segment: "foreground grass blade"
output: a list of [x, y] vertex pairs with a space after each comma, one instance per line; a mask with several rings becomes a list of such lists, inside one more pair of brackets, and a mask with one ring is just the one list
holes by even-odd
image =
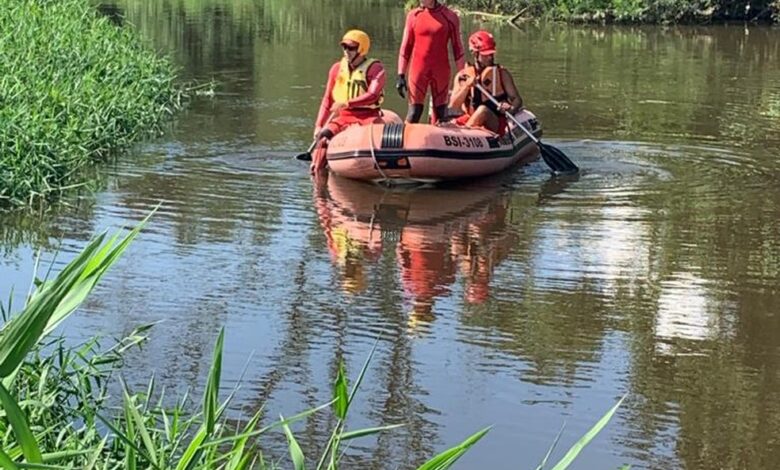
[[[144, 453], [135, 443], [131, 437], [121, 431], [109, 420], [98, 413], [94, 415], [113, 432], [115, 436], [125, 444], [132, 452], [140, 454], [147, 460], [151, 462], [151, 458]], [[132, 433], [132, 421], [128, 421], [127, 425]]]
[[42, 336], [48, 335], [80, 305], [105, 273], [120, 257], [145, 226], [149, 220], [159, 208], [160, 203], [151, 210], [149, 214], [118, 243], [119, 233], [115, 234], [102, 248], [97, 255], [90, 259], [87, 267], [80, 280], [81, 285], [79, 290], [69, 293], [53, 314]]
[[[284, 431], [287, 438], [290, 453], [294, 466], [295, 470], [305, 470], [305, 458], [303, 453], [299, 445], [289, 427], [286, 423], [283, 426]], [[280, 420], [284, 421], [284, 418], [280, 416]]]
[[104, 237], [101, 235], [88, 245], [81, 254], [64, 268], [60, 275], [38, 295], [33, 299], [21, 313], [6, 324], [0, 334], [0, 377], [6, 377], [13, 374], [29, 352], [39, 341], [50, 318], [67, 294], [73, 290], [81, 275], [88, 260], [101, 244]]
[[84, 250], [60, 272], [54, 280], [42, 284], [19, 315], [7, 323], [0, 332], [0, 377], [4, 377], [3, 383], [6, 387], [10, 387], [17, 369], [28, 353], [42, 338], [50, 333], [81, 304], [103, 275], [119, 258], [156, 210], [156, 208], [117, 244], [118, 232], [104, 245], [105, 234], [100, 235], [90, 242]]
[[418, 468], [418, 470], [444, 470], [450, 468], [462, 455], [482, 438], [490, 430], [490, 426], [481, 430], [469, 437], [460, 444], [441, 453], [431, 459]]
[[134, 404], [133, 401], [128, 392], [126, 384], [122, 382], [123, 393], [125, 402], [126, 414], [129, 415], [127, 419], [132, 419], [135, 423], [135, 428], [137, 428], [141, 436], [142, 441], [147, 450], [150, 459], [153, 466], [159, 468], [155, 447], [143, 419]]
[[205, 426], [201, 426], [193, 439], [183, 454], [176, 467], [176, 470], [182, 470], [194, 468], [200, 458], [202, 451], [201, 446], [208, 435]]
[[573, 445], [567, 453], [551, 470], [563, 470], [567, 468], [582, 450], [606, 425], [611, 419], [627, 395], [624, 395], [578, 442]]
[[339, 437], [340, 441], [345, 441], [379, 433], [382, 432], [398, 428], [405, 426], [405, 424], [399, 424], [389, 425], [378, 427], [368, 428], [342, 433]]
[[381, 336], [376, 338], [376, 340], [358, 376], [354, 384], [349, 396], [348, 405], [349, 406], [354, 398], [361, 384], [365, 374], [372, 359], [378, 345]]
[[30, 463], [43, 463], [41, 452], [37, 442], [28, 425], [27, 418], [21, 410], [14, 399], [5, 388], [0, 383], [0, 401], [12, 428], [20, 445], [26, 460]]
[[559, 441], [565, 428], [565, 421], [562, 426], [544, 457], [541, 463], [537, 466], [536, 470], [543, 470], [544, 466], [546, 465], [548, 460]]
[[291, 417], [283, 420], [274, 422], [261, 428], [261, 429], [232, 436], [211, 440], [203, 444], [204, 447], [211, 447], [238, 440], [244, 438], [257, 436], [265, 433], [275, 428], [301, 420], [309, 416], [332, 406], [333, 402], [332, 401], [308, 410], [306, 410]]
[[[237, 470], [245, 468], [251, 457], [251, 452], [245, 452], [248, 436], [237, 438], [232, 450], [232, 456], [227, 466], [227, 470]], [[257, 425], [259, 421], [261, 413], [259, 410], [247, 424], [244, 429], [244, 434], [252, 431]]]
[[340, 360], [338, 367], [337, 377], [334, 384], [333, 394], [334, 404], [333, 408], [336, 415], [340, 420], [345, 420], [348, 410], [349, 403], [347, 382], [346, 380], [344, 368], [344, 362]]
[[19, 468], [13, 460], [0, 448], [0, 468], [7, 470], [16, 470]]
[[221, 373], [222, 355], [224, 339], [224, 329], [222, 327], [215, 345], [211, 366], [207, 382], [204, 398], [203, 408], [207, 434], [212, 435], [214, 431], [215, 424], [217, 419], [217, 410], [219, 405], [218, 396], [221, 378]]

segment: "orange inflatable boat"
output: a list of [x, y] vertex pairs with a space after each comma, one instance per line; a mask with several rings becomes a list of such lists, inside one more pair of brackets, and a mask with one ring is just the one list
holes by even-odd
[[[497, 173], [518, 164], [526, 164], [538, 159], [540, 155], [540, 148], [521, 130], [512, 122], [509, 130], [503, 137], [483, 129], [423, 124], [406, 124], [392, 111], [384, 110], [382, 122], [351, 127], [336, 135], [330, 142], [327, 153], [328, 167], [338, 175], [353, 179], [389, 183], [431, 183], [484, 176]], [[542, 133], [540, 124], [531, 112], [524, 110], [516, 115], [517, 119], [538, 138]]]

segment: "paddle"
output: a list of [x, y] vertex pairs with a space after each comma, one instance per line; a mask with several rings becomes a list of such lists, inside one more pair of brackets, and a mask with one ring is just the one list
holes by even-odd
[[[295, 156], [295, 159], [301, 161], [311, 161], [312, 157], [311, 153], [316, 145], [319, 139], [316, 137], [305, 153], [301, 153]], [[328, 118], [325, 122], [322, 127], [328, 124], [334, 117], [335, 113], [331, 113]]]
[[303, 161], [311, 161], [312, 157], [311, 153], [316, 145], [318, 140], [319, 139], [315, 139], [309, 147], [306, 152], [298, 154], [295, 157], [296, 160]]
[[[551, 145], [544, 144], [537, 138], [510, 113], [506, 111], [504, 111], [507, 118], [511, 120], [521, 129], [525, 132], [532, 141], [538, 145], [542, 158], [554, 173], [559, 174], [573, 174], [578, 172], [579, 168], [559, 149]], [[492, 102], [498, 107], [500, 106], [499, 102], [480, 84], [475, 82], [475, 86]]]

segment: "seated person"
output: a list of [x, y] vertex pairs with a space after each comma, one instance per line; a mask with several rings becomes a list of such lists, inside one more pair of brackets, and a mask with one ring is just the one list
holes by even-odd
[[381, 114], [380, 106], [383, 100], [383, 90], [386, 79], [385, 69], [380, 61], [366, 57], [370, 47], [370, 37], [364, 32], [359, 30], [350, 30], [343, 37], [340, 43], [343, 49], [343, 58], [332, 65], [329, 72], [327, 84], [315, 125], [314, 136], [317, 142], [312, 154], [311, 173], [317, 173], [327, 166], [326, 153], [328, 143], [334, 136], [352, 124], [367, 124], [379, 118]]
[[[457, 124], [472, 127], [483, 127], [500, 135], [505, 134], [507, 127], [507, 119], [504, 112], [515, 113], [522, 108], [523, 101], [518, 92], [511, 75], [508, 70], [494, 62], [494, 55], [496, 51], [496, 45], [493, 36], [486, 31], [480, 30], [471, 35], [469, 39], [469, 50], [473, 53], [475, 65], [469, 64], [457, 73], [454, 82], [449, 107], [462, 110], [466, 113], [454, 120]], [[477, 82], [499, 102], [498, 107], [492, 101], [474, 86]]]

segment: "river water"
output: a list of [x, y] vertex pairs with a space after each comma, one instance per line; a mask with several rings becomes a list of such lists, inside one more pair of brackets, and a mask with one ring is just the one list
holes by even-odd
[[[628, 397], [608, 427], [585, 450], [573, 468], [674, 468], [701, 469], [774, 468], [780, 457], [780, 168], [780, 30], [740, 25], [697, 27], [574, 27], [559, 25], [488, 26], [496, 33], [500, 62], [511, 70], [528, 106], [545, 125], [545, 136], [583, 168], [578, 179], [552, 180], [541, 162], [496, 179], [444, 188], [393, 191], [333, 178], [315, 189], [304, 166], [290, 157], [307, 147], [328, 67], [339, 56], [338, 39], [345, 29], [359, 25], [373, 35], [373, 53], [394, 71], [404, 12], [394, 4], [373, 1], [127, 0], [104, 8], [124, 15], [156, 49], [171, 56], [187, 79], [218, 81], [214, 96], [197, 96], [167, 134], [98, 171], [95, 194], [76, 195], [43, 215], [0, 215], [0, 298], [22, 301], [40, 251], [43, 266], [62, 267], [97, 231], [132, 225], [163, 201], [147, 228], [62, 332], [73, 342], [97, 333], [117, 337], [138, 325], [157, 321], [148, 346], [129, 357], [123, 373], [138, 387], [156, 370], [157, 380], [178, 392], [202, 390], [218, 328], [226, 327], [223, 394], [240, 385], [231, 413], [246, 418], [264, 405], [266, 421], [327, 402], [339, 359], [354, 379], [375, 342], [378, 346], [349, 422], [352, 427], [406, 423], [406, 427], [352, 444], [346, 456], [350, 468], [409, 468], [487, 425], [494, 427], [459, 463], [459, 468], [535, 468], [565, 421], [554, 461], [624, 394]], [[322, 449], [332, 419], [326, 413], [293, 428], [311, 459]], [[276, 433], [262, 442], [269, 453], [284, 459], [284, 436]], [[403, 114], [404, 105], [389, 87], [385, 105]], [[465, 17], [464, 36], [478, 26], [474, 17]]]

